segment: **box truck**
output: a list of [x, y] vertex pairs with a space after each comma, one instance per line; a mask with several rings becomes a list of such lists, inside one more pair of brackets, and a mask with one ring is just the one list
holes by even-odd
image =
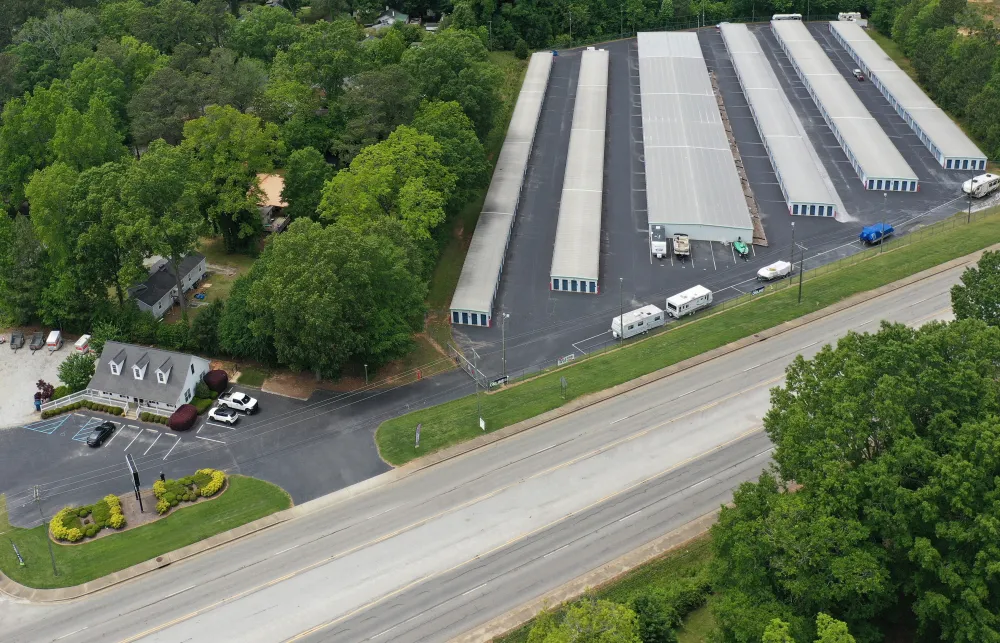
[[[623, 337], [626, 339], [649, 331], [649, 330], [665, 325], [665, 316], [662, 310], [653, 305], [648, 305], [641, 308], [627, 312], [620, 316], [615, 316], [612, 321], [611, 328], [614, 339]], [[624, 324], [624, 333], [621, 331]]]
[[713, 296], [712, 291], [702, 286], [698, 285], [666, 299], [666, 313], [675, 318], [679, 318], [685, 315], [693, 313], [712, 304]]

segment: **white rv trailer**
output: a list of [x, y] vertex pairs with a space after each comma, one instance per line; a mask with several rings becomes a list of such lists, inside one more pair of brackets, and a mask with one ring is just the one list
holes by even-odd
[[650, 239], [651, 253], [658, 259], [662, 259], [667, 253], [667, 238], [665, 228], [662, 224], [652, 224], [650, 227]]
[[763, 281], [770, 281], [787, 277], [791, 272], [792, 265], [788, 262], [780, 260], [762, 268], [758, 271], [757, 276], [758, 280]]
[[790, 14], [773, 14], [771, 19], [772, 21], [783, 20], [795, 20], [802, 21], [802, 15], [797, 13], [792, 13]]
[[992, 193], [1000, 188], [1000, 176], [990, 173], [977, 176], [963, 183], [962, 192], [976, 198], [982, 198]]
[[838, 15], [838, 21], [858, 21], [862, 20], [862, 15], [858, 12], [839, 12]]
[[615, 339], [622, 337], [621, 327], [624, 323], [624, 338], [629, 338], [649, 331], [649, 330], [665, 325], [665, 316], [663, 311], [654, 305], [648, 305], [641, 308], [625, 313], [621, 316], [614, 316], [611, 326], [612, 333]]
[[698, 285], [666, 299], [666, 313], [675, 318], [679, 318], [685, 315], [693, 313], [710, 305], [713, 300], [713, 292], [702, 286]]

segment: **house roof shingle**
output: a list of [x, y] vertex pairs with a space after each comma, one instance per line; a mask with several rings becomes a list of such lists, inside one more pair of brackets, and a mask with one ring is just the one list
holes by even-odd
[[[129, 288], [129, 295], [149, 306], [153, 306], [176, 286], [176, 278], [172, 267], [169, 261], [163, 260], [156, 264], [146, 281]], [[184, 257], [180, 263], [181, 276], [186, 276], [200, 263], [204, 260], [204, 256], [198, 253], [193, 253]]]
[[[191, 355], [111, 341], [107, 341], [95, 367], [95, 374], [89, 384], [90, 389], [107, 392], [140, 399], [170, 404], [176, 404], [182, 393], [185, 379], [193, 362], [207, 362], [207, 360]], [[165, 384], [160, 384], [155, 374], [147, 371], [142, 381], [135, 379], [131, 366], [140, 364], [143, 359], [148, 362], [164, 364], [169, 363], [179, 367], [172, 371]], [[125, 363], [119, 375], [112, 374], [109, 364], [123, 356]]]

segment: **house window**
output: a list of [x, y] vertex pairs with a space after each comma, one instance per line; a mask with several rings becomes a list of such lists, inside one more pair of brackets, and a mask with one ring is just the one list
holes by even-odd
[[868, 183], [868, 189], [870, 190], [875, 188], [875, 184], [874, 180], [869, 180]]
[[166, 374], [158, 370], [157, 375], [157, 379], [160, 384], [166, 384]]
[[191, 397], [191, 390], [189, 389], [188, 388], [185, 392], [185, 402], [190, 401]]
[[193, 363], [192, 362], [190, 369], [192, 374], [194, 374], [195, 370]]
[[815, 205], [810, 205], [810, 215], [815, 215]]
[[463, 324], [467, 324], [469, 323], [468, 318], [468, 313], [466, 312], [462, 312], [462, 322]]
[[119, 365], [113, 362], [110, 363], [110, 368], [113, 375], [119, 375], [120, 373]]
[[141, 369], [136, 366], [134, 368], [133, 366], [133, 371], [135, 379], [142, 379], [142, 374], [143, 376]]
[[798, 204], [794, 204], [793, 207], [793, 214], [798, 214], [799, 212], [799, 208]]
[[562, 290], [567, 291], [565, 290], [569, 290], [568, 284], [568, 280], [566, 279], [562, 279]]
[[881, 179], [877, 181], [877, 189], [882, 189], [882, 181]]
[[968, 169], [968, 159], [964, 159], [966, 160], [963, 160], [963, 168], [961, 169]]
[[893, 182], [893, 188], [891, 188], [895, 191], [898, 191], [899, 189], [899, 182], [898, 180]]
[[559, 290], [559, 280], [558, 278], [554, 278], [552, 283], [554, 291], [555, 290]]
[[573, 279], [575, 280], [571, 280], [571, 288], [572, 292], [576, 292], [577, 290], [577, 280]]
[[589, 290], [590, 288], [590, 293], [596, 293], [596, 282], [592, 281], [590, 283]]
[[481, 325], [485, 326], [489, 325], [487, 323], [487, 315], [485, 314], [481, 314]]
[[952, 169], [952, 160], [950, 159], [947, 160], [946, 169]]

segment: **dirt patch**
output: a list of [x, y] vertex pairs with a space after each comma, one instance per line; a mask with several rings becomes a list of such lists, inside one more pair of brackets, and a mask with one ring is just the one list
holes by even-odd
[[302, 373], [281, 372], [272, 375], [265, 380], [261, 388], [262, 391], [296, 399], [307, 400], [319, 386], [312, 374]]

